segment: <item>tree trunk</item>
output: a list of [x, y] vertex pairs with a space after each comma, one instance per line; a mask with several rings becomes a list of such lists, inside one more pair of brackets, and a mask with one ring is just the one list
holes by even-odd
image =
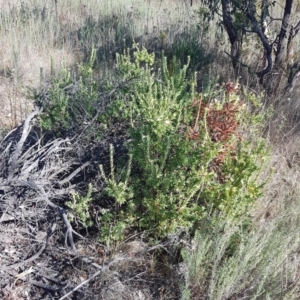
[[278, 42], [275, 60], [275, 65], [276, 67], [280, 67], [286, 69], [287, 66], [289, 62], [289, 56], [291, 49], [292, 51], [293, 30], [293, 26], [291, 26], [290, 21], [292, 5], [293, 5], [293, 0], [286, 0], [285, 2], [284, 15], [282, 21], [281, 30], [278, 38]]
[[232, 16], [231, 1], [229, 0], [221, 0], [222, 6], [223, 24], [228, 35], [231, 46], [231, 60], [233, 67], [235, 71], [235, 75], [237, 78], [238, 69], [240, 61], [241, 56], [242, 38], [241, 32], [235, 28], [234, 23]]

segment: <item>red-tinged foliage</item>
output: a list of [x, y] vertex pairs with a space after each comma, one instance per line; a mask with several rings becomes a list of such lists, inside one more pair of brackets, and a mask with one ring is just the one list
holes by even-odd
[[226, 94], [230, 95], [228, 94], [235, 94], [239, 91], [239, 87], [238, 85], [234, 85], [234, 83], [233, 82], [229, 82], [224, 85], [224, 89], [226, 93]]
[[[242, 101], [232, 101], [228, 100], [219, 106], [209, 103], [202, 102], [202, 97], [199, 99], [195, 99], [192, 104], [192, 108], [198, 106], [197, 112], [195, 116], [194, 125], [188, 128], [188, 135], [190, 140], [196, 140], [200, 138], [199, 130], [199, 119], [205, 118], [206, 127], [212, 142], [219, 143], [223, 143], [223, 150], [219, 152], [211, 164], [211, 168], [218, 174], [218, 177], [221, 181], [221, 166], [227, 156], [234, 158], [236, 151], [236, 141], [241, 139], [237, 131], [238, 127], [238, 121], [237, 117], [239, 113], [243, 103]], [[224, 89], [227, 96], [231, 94], [236, 94], [239, 90], [237, 86], [234, 86], [232, 82], [229, 82], [224, 85]], [[238, 139], [234, 141], [230, 138], [234, 136], [238, 137]]]

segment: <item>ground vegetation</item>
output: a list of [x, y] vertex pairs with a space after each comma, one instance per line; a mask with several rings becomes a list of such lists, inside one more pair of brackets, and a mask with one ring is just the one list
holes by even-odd
[[[298, 65], [296, 53], [292, 64], [287, 59], [287, 49], [297, 42], [298, 6], [297, 2], [239, 1], [125, 1], [58, 1], [38, 2], [29, 0], [21, 2], [3, 1], [0, 22], [0, 40], [5, 44], [0, 63], [3, 114], [1, 118], [0, 161], [0, 298], [5, 299], [223, 299], [299, 299], [299, 178], [298, 128], [299, 108], [297, 79]], [[271, 39], [263, 30], [266, 19], [271, 32], [279, 32], [278, 38]], [[261, 61], [267, 61], [266, 66], [258, 66]]]

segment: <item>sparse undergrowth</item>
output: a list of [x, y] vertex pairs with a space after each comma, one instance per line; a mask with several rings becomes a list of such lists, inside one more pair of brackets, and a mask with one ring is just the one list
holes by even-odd
[[[178, 21], [168, 27], [157, 27], [151, 23], [151, 11], [147, 11], [147, 26], [142, 8], [121, 10], [115, 14], [107, 11], [98, 17], [91, 0], [79, 16], [69, 19], [83, 1], [73, 1], [74, 6], [67, 13], [63, 9], [67, 2], [52, 1], [46, 4], [21, 3], [21, 7], [9, 6], [8, 15], [14, 17], [15, 32], [30, 33], [30, 41], [38, 35], [33, 28], [44, 26], [38, 31], [45, 36], [47, 53], [51, 47], [74, 49], [85, 56], [73, 67], [66, 61], [58, 74], [56, 67], [57, 60], [52, 58], [49, 79], [45, 80], [46, 70], [40, 69], [41, 88], [31, 90], [37, 109], [27, 117], [23, 124], [0, 139], [0, 234], [1, 238], [0, 295], [3, 299], [65, 299], [68, 295], [76, 299], [198, 299], [299, 299], [299, 201], [297, 151], [286, 157], [281, 152], [282, 165], [275, 164], [275, 175], [265, 167], [269, 144], [261, 137], [269, 113], [263, 105], [263, 97], [228, 79], [230, 72], [224, 64], [220, 70], [212, 63], [223, 60], [215, 55], [224, 46], [222, 33], [218, 33], [213, 51], [210, 39], [211, 23], [202, 22], [199, 27]], [[17, 86], [23, 77], [19, 51], [14, 52], [14, 68], [9, 76]], [[1, 37], [12, 27], [9, 18], [2, 18]], [[253, 216], [253, 205], [264, 211], [259, 223]], [[135, 43], [132, 49], [123, 49], [131, 45], [132, 37], [145, 48]], [[212, 80], [212, 75], [217, 73], [226, 78]], [[276, 183], [268, 185], [267, 178], [276, 177]], [[287, 163], [290, 172], [281, 172]], [[3, 77], [11, 72], [3, 68]], [[270, 207], [277, 206], [275, 210], [269, 214]], [[51, 30], [51, 24], [61, 23]], [[157, 1], [160, 9], [163, 1]]]

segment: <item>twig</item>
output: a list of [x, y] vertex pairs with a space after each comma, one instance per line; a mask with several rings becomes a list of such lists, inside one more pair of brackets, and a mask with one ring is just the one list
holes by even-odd
[[[47, 290], [52, 291], [57, 291], [61, 289], [61, 288], [52, 287], [52, 286], [46, 284], [33, 280], [29, 279], [27, 280], [26, 278], [22, 278], [22, 276], [18, 277], [17, 279], [23, 280], [21, 281], [27, 282], [38, 287], [40, 287]], [[6, 270], [7, 273], [12, 276], [17, 276], [14, 273], [9, 270]]]
[[67, 217], [66, 210], [57, 205], [53, 203], [48, 199], [48, 195], [47, 194], [42, 186], [37, 186], [35, 182], [33, 180], [29, 180], [28, 185], [30, 186], [39, 192], [43, 197], [46, 203], [53, 208], [57, 209], [62, 217], [65, 224], [67, 228], [66, 235], [66, 237], [68, 237], [72, 250], [76, 253], [77, 253], [77, 249], [76, 249], [72, 233], [74, 233], [79, 236], [83, 238], [83, 237], [74, 230]]
[[14, 282], [14, 286], [15, 284], [18, 280], [19, 279], [23, 280], [22, 276], [23, 277], [26, 276], [26, 275], [31, 273], [34, 272], [33, 267], [32, 269], [32, 265], [30, 268], [21, 273], [16, 275], [15, 277], [17, 277]]
[[44, 250], [47, 244], [49, 238], [55, 230], [56, 224], [55, 222], [52, 227], [47, 234], [46, 241], [44, 241], [43, 245], [39, 251], [36, 254], [29, 258], [21, 262], [13, 264], [13, 265], [6, 266], [2, 266], [0, 267], [0, 271], [6, 271], [12, 269], [19, 268], [17, 267], [23, 266], [23, 265], [33, 261], [39, 257]]
[[16, 168], [18, 159], [21, 153], [22, 148], [25, 141], [29, 133], [29, 130], [30, 122], [36, 115], [40, 113], [40, 110], [37, 110], [28, 115], [28, 116], [24, 122], [22, 134], [21, 138], [18, 142], [15, 150], [12, 155], [11, 162], [9, 169], [8, 180], [9, 181], [12, 179]]
[[72, 227], [72, 226], [69, 221], [68, 222], [67, 216], [64, 210], [62, 209], [60, 209], [60, 212], [67, 227], [66, 237], [70, 238], [69, 239], [70, 244], [72, 249], [75, 253], [77, 253], [77, 249], [76, 249], [72, 233], [75, 232]]
[[84, 285], [90, 281], [101, 273], [105, 272], [106, 270], [110, 268], [110, 266], [117, 262], [124, 260], [128, 260], [128, 258], [120, 257], [115, 259], [108, 264], [104, 266], [90, 277], [90, 278], [84, 281], [74, 288], [69, 292], [59, 299], [60, 300], [62, 300], [66, 298], [72, 294], [72, 293], [76, 291]]
[[74, 288], [69, 292], [59, 299], [60, 300], [62, 300], [66, 298], [72, 294], [74, 292], [90, 281], [97, 276], [103, 271], [101, 270], [97, 271], [95, 274], [94, 273], [92, 277], [84, 281]]
[[250, 71], [251, 71], [251, 70], [250, 66], [247, 65], [241, 62], [239, 62], [241, 61], [237, 59], [226, 51], [223, 52], [230, 57], [230, 58], [235, 60], [239, 65], [246, 68]]
[[90, 165], [90, 162], [86, 162], [86, 163], [79, 167], [70, 174], [69, 176], [58, 182], [58, 184], [62, 186], [63, 185], [68, 182], [74, 177], [81, 171], [85, 168]]
[[44, 283], [33, 280], [28, 280], [28, 282], [38, 287], [40, 287], [47, 290], [52, 291], [57, 291], [61, 289], [61, 288], [52, 287], [52, 286], [45, 284]]

